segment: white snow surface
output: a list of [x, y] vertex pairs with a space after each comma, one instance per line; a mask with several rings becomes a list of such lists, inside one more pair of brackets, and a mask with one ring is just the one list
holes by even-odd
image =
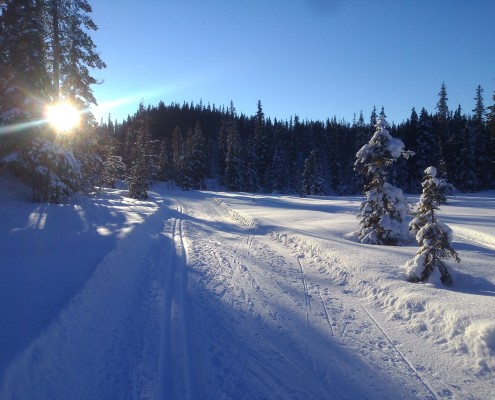
[[462, 259], [461, 265], [450, 265], [455, 285], [448, 289], [439, 283], [417, 284], [407, 283], [403, 266], [417, 252], [417, 246], [391, 247], [360, 244], [349, 234], [357, 229], [357, 212], [361, 197], [320, 197], [266, 196], [241, 193], [182, 191], [156, 185], [147, 201], [130, 200], [122, 190], [108, 190], [91, 198], [79, 197], [65, 205], [30, 204], [16, 196], [12, 183], [0, 179], [0, 399], [480, 399], [492, 399], [495, 391], [495, 192], [459, 195], [441, 208], [440, 218], [453, 229], [453, 245]]

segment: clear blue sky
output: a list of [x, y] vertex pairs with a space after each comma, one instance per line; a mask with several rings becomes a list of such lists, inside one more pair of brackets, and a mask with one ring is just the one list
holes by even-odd
[[362, 110], [367, 121], [374, 104], [379, 109], [384, 106], [389, 121], [401, 122], [410, 116], [411, 108], [434, 111], [442, 81], [446, 82], [450, 109], [460, 105], [469, 114], [474, 107], [475, 88], [480, 84], [484, 90], [485, 105], [491, 105], [495, 86], [495, 0], [149, 0], [139, 2], [127, 0], [89, 0], [94, 10], [92, 15], [99, 28], [92, 36], [103, 59], [108, 65], [107, 69], [94, 73], [104, 83], [93, 88], [101, 108], [93, 111], [97, 119], [111, 117], [120, 121], [136, 111], [141, 99], [145, 105], [157, 105], [161, 99], [166, 103], [190, 101], [221, 106], [233, 101], [237, 111], [250, 115], [256, 113], [256, 103], [260, 99], [266, 116], [287, 119], [296, 113], [302, 119], [324, 119], [335, 116], [349, 121]]

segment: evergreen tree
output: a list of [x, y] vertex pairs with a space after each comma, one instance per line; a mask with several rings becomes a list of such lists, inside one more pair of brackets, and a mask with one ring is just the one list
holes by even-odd
[[166, 181], [172, 179], [173, 174], [172, 173], [173, 166], [171, 152], [168, 145], [167, 146], [167, 141], [163, 140], [160, 143], [160, 147], [157, 164], [158, 164], [157, 180], [162, 181]]
[[138, 139], [135, 145], [136, 150], [126, 177], [128, 188], [129, 197], [137, 199], [146, 199], [148, 196], [147, 191], [150, 186], [151, 178], [150, 169], [146, 159], [147, 157], [147, 151], [146, 134], [144, 130], [139, 132]]
[[421, 182], [422, 176], [418, 174], [418, 171], [423, 171], [427, 166], [432, 164], [439, 165], [442, 159], [441, 148], [438, 140], [432, 132], [432, 124], [431, 119], [426, 110], [422, 107], [418, 121], [418, 130], [416, 133], [416, 142], [414, 148], [415, 155], [411, 158], [412, 170], [411, 172], [415, 191], [421, 187]]
[[34, 202], [43, 202], [58, 203], [71, 197], [73, 193], [78, 190], [81, 177], [80, 163], [75, 158], [70, 149], [65, 149], [58, 144], [41, 137], [38, 137], [33, 140], [31, 148], [25, 150], [28, 154], [21, 153], [20, 159], [24, 169], [30, 172], [32, 183], [32, 197]]
[[91, 18], [92, 8], [86, 0], [46, 0], [50, 18], [47, 30], [51, 39], [51, 46], [48, 53], [52, 68], [53, 86], [53, 100], [57, 103], [59, 99], [72, 101], [79, 109], [96, 103], [91, 86], [97, 83], [96, 79], [90, 75], [90, 69], [101, 69], [107, 67], [96, 51], [96, 47], [88, 32], [97, 31], [97, 26]]
[[449, 180], [454, 183], [458, 189], [465, 192], [475, 190], [479, 187], [478, 180], [475, 171], [475, 146], [477, 146], [474, 141], [476, 135], [468, 129], [466, 117], [462, 115], [462, 110], [460, 104], [452, 117], [450, 131], [451, 135], [448, 144], [448, 157], [446, 160]]
[[448, 99], [447, 95], [447, 91], [445, 82], [443, 82], [439, 94], [439, 99], [436, 106], [437, 110], [437, 114], [441, 121], [446, 121], [449, 115], [449, 111], [447, 103]]
[[[272, 149], [268, 134], [269, 130], [266, 125], [264, 115], [262, 108], [261, 101], [258, 101], [257, 108], [257, 112], [255, 116], [254, 143], [256, 163], [256, 171], [257, 177], [251, 176], [249, 180], [253, 188], [261, 185], [265, 190], [270, 186], [268, 182], [268, 172], [271, 165], [273, 155], [272, 154], [273, 149]], [[256, 181], [260, 181], [257, 186]]]
[[409, 207], [401, 189], [395, 187], [387, 182], [388, 169], [403, 152], [403, 142], [392, 137], [389, 133], [389, 125], [385, 119], [379, 119], [376, 125], [376, 131], [370, 141], [361, 148], [356, 155], [355, 170], [364, 176], [366, 181], [365, 188], [366, 199], [361, 205], [358, 217], [360, 219], [359, 238], [362, 243], [386, 245], [395, 245], [404, 243], [408, 240], [407, 227], [404, 220], [409, 211]]
[[43, 1], [25, 0], [8, 1], [3, 5], [0, 17], [0, 41], [1, 45], [0, 58], [0, 125], [6, 125], [39, 120], [43, 118], [43, 104], [49, 100], [51, 83], [45, 61], [46, 47], [44, 38], [45, 32], [43, 24]]
[[104, 157], [101, 184], [107, 187], [115, 188], [117, 180], [121, 179], [124, 175], [126, 167], [122, 160], [122, 157], [117, 154], [117, 147], [114, 139], [109, 139], [105, 146], [104, 151]]
[[150, 176], [148, 168], [146, 164], [146, 160], [144, 150], [142, 146], [137, 153], [136, 157], [133, 161], [131, 166], [128, 172], [126, 180], [128, 187], [128, 191], [129, 197], [137, 199], [144, 199], [148, 198], [147, 189], [149, 188], [149, 184]]
[[289, 190], [291, 179], [289, 148], [290, 147], [288, 129], [281, 123], [274, 121], [274, 152], [271, 165], [268, 174], [269, 179], [267, 181], [265, 189], [270, 192], [285, 193]]
[[320, 160], [321, 158], [317, 150], [312, 150], [309, 156], [306, 160], [304, 166], [304, 170], [302, 176], [302, 186], [305, 194], [310, 195], [324, 195], [328, 191], [325, 180], [322, 166]]
[[235, 118], [235, 109], [232, 103], [228, 114], [228, 120], [226, 128], [227, 138], [227, 152], [225, 162], [224, 184], [228, 190], [237, 191], [242, 190], [244, 187], [243, 172], [244, 164], [242, 156], [242, 145], [241, 138]]
[[152, 182], [152, 172], [157, 170], [155, 157], [152, 153], [152, 144], [150, 136], [150, 117], [148, 112], [144, 108], [142, 102], [135, 116], [135, 122], [134, 127], [130, 128], [127, 137], [128, 147], [133, 149], [128, 151], [128, 160], [126, 164], [130, 166], [127, 173], [126, 180], [128, 187], [130, 197], [138, 199], [144, 199], [148, 197], [147, 192]]
[[370, 116], [370, 125], [371, 127], [375, 127], [377, 123], [378, 119], [377, 117], [376, 106], [373, 106], [373, 108], [372, 112]]
[[202, 131], [198, 121], [196, 124], [192, 137], [190, 138], [189, 151], [186, 157], [187, 169], [187, 173], [189, 176], [190, 187], [197, 190], [204, 190], [206, 187], [207, 167], [206, 163], [205, 142]]
[[483, 100], [483, 90], [482, 88], [479, 84], [476, 90], [476, 97], [474, 98], [475, 102], [475, 108], [471, 111], [473, 111], [473, 120], [474, 120], [476, 124], [482, 125], [483, 124], [486, 112]]
[[424, 172], [423, 184], [423, 190], [414, 219], [410, 222], [409, 227], [410, 231], [414, 234], [420, 247], [415, 258], [406, 264], [406, 268], [409, 281], [414, 282], [424, 282], [428, 280], [433, 272], [437, 268], [440, 274], [441, 282], [448, 286], [453, 282], [446, 265], [442, 260], [450, 257], [454, 258], [456, 262], [460, 262], [457, 252], [451, 247], [451, 239], [452, 231], [448, 226], [440, 222], [435, 213], [441, 205], [446, 203], [448, 194], [453, 190], [452, 186], [444, 180], [436, 177], [437, 171], [435, 167], [428, 167]]

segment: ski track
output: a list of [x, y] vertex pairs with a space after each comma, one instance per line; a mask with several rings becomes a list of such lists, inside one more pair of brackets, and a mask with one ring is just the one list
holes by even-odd
[[[301, 249], [290, 249], [291, 239], [286, 236], [281, 239], [275, 234], [262, 234], [264, 230], [217, 200], [210, 201], [203, 212], [213, 220], [223, 221], [228, 220], [244, 233], [237, 232], [226, 242], [222, 241], [215, 246], [211, 239], [206, 240], [209, 254], [204, 254], [204, 242], [195, 248], [196, 257], [209, 267], [205, 270], [207, 285], [220, 294], [212, 308], [218, 308], [225, 302], [237, 305], [241, 310], [238, 315], [249, 314], [254, 321], [247, 328], [241, 344], [231, 343], [233, 355], [225, 363], [228, 371], [221, 379], [225, 386], [215, 388], [211, 398], [217, 398], [219, 392], [241, 394], [235, 387], [241, 385], [245, 375], [250, 373], [249, 365], [254, 362], [262, 369], [267, 360], [259, 356], [254, 357], [249, 347], [256, 348], [264, 343], [260, 353], [273, 352], [270, 362], [279, 359], [296, 370], [304, 365], [312, 365], [311, 371], [299, 371], [312, 388], [305, 387], [300, 380], [292, 387], [285, 382], [296, 381], [293, 375], [277, 388], [280, 397], [290, 396], [304, 398], [310, 393], [311, 398], [353, 398], [356, 394], [339, 392], [340, 388], [332, 385], [332, 377], [328, 376], [327, 360], [319, 354], [324, 347], [332, 347], [338, 354], [348, 347], [357, 352], [368, 353], [373, 357], [363, 363], [369, 369], [375, 359], [377, 367], [387, 356], [393, 369], [399, 366], [408, 379], [414, 382], [405, 398], [413, 398], [420, 394], [424, 398], [436, 398], [391, 342], [381, 341], [380, 360], [375, 358], [372, 339], [379, 331], [370, 317], [362, 312], [356, 317], [357, 306], [345, 309], [343, 303], [355, 303], [360, 301], [337, 285], [342, 294], [330, 296], [330, 288], [321, 288], [307, 273], [304, 259], [315, 257]], [[352, 380], [361, 373], [346, 370], [345, 355], [344, 360], [334, 360], [337, 365], [330, 373]], [[279, 295], [290, 300], [297, 310], [277, 310], [275, 306], [286, 307], [282, 304], [272, 304]], [[351, 335], [349, 326], [362, 319], [369, 321], [355, 328]], [[205, 323], [217, 340], [221, 337], [212, 324]], [[267, 326], [268, 322], [277, 324], [275, 336]], [[396, 398], [391, 390], [380, 395], [384, 398]], [[237, 372], [237, 379], [229, 386], [229, 378]], [[302, 314], [306, 328], [301, 330], [299, 326]], [[225, 331], [235, 330], [227, 321]], [[247, 346], [253, 336], [257, 337], [257, 342]], [[379, 393], [381, 389], [370, 382], [371, 387]], [[365, 388], [362, 392], [356, 391], [358, 398], [362, 398]], [[326, 355], [331, 359], [332, 351], [325, 350]], [[199, 241], [199, 231], [192, 236]], [[361, 337], [366, 329], [372, 332]], [[226, 341], [233, 342], [233, 338], [227, 336]], [[200, 315], [212, 314], [211, 310]], [[342, 332], [337, 338], [336, 331]], [[218, 381], [218, 376], [210, 380]], [[235, 320], [234, 324], [243, 321]]]
[[[312, 314], [322, 316], [331, 330], [331, 335], [335, 337], [335, 331], [342, 331], [336, 342], [343, 347], [350, 347], [366, 356], [372, 364], [378, 355], [382, 361], [389, 361], [394, 370], [398, 369], [411, 380], [417, 382], [416, 387], [410, 390], [411, 394], [418, 397], [432, 399], [458, 399], [463, 398], [462, 394], [456, 395], [454, 387], [450, 387], [431, 374], [426, 378], [427, 371], [420, 372], [398, 347], [400, 343], [392, 340], [383, 326], [379, 324], [366, 307], [362, 305], [363, 301], [353, 294], [352, 290], [346, 288], [348, 275], [337, 266], [339, 260], [334, 259], [324, 267], [317, 268], [319, 273], [323, 273], [329, 269], [336, 269], [341, 280], [333, 283], [342, 289], [329, 295], [332, 283], [328, 282], [330, 287], [324, 288], [323, 292], [328, 294], [325, 299], [318, 283], [314, 283], [305, 271], [302, 260], [309, 259], [313, 267], [326, 262], [325, 257], [312, 245], [305, 247], [306, 245], [303, 240], [272, 231], [268, 233], [271, 238], [285, 247], [291, 248], [298, 263], [305, 302], [305, 309], [308, 327], [310, 323], [310, 312], [312, 307], [318, 310], [321, 306], [321, 311], [317, 311]], [[239, 214], [229, 209], [230, 216], [235, 220], [248, 227], [255, 226], [254, 222], [248, 221], [246, 217]], [[320, 307], [310, 301], [317, 296], [320, 300]], [[318, 325], [318, 318], [312, 322]], [[375, 366], [379, 367], [381, 363], [377, 361]], [[332, 323], [329, 319], [332, 314]], [[315, 277], [319, 281], [317, 273]], [[347, 309], [343, 305], [347, 303]], [[355, 325], [359, 320], [359, 326]], [[255, 228], [262, 231], [260, 227]]]
[[15, 358], [5, 373], [0, 386], [0, 398], [106, 399], [250, 399], [263, 397], [269, 393], [271, 398], [312, 399], [462, 399], [462, 394], [407, 358], [399, 340], [394, 339], [380, 319], [375, 316], [369, 303], [358, 295], [349, 282], [352, 278], [337, 257], [300, 238], [283, 232], [269, 231], [230, 207], [221, 200], [204, 196], [189, 197], [178, 192], [177, 199], [167, 206], [163, 205], [125, 238], [104, 258], [81, 290], [41, 334]]

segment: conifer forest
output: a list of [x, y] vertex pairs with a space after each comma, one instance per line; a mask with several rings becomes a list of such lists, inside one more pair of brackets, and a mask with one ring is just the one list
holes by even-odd
[[[132, 165], [143, 134], [148, 145], [148, 156], [154, 160], [150, 179], [170, 180], [185, 189], [200, 189], [205, 187], [205, 180], [216, 177], [227, 190], [272, 193], [296, 193], [302, 195], [345, 195], [362, 193], [363, 188], [362, 178], [354, 169], [357, 151], [373, 136], [378, 117], [386, 117], [383, 107], [379, 113], [374, 108], [366, 119], [362, 112], [351, 122], [331, 118], [324, 121], [301, 121], [296, 115], [288, 121], [272, 120], [265, 115], [260, 101], [256, 115], [248, 116], [237, 112], [232, 101], [227, 108], [201, 104], [165, 104], [161, 102], [156, 106], [140, 106], [136, 113], [123, 122], [101, 121], [97, 128], [98, 138], [115, 143], [115, 153], [121, 155], [124, 165]], [[494, 140], [495, 105], [484, 109], [481, 87], [477, 88], [476, 107], [471, 115], [465, 114], [460, 106], [453, 112], [447, 108], [446, 86], [442, 85], [436, 112], [430, 113], [423, 108], [418, 112], [412, 109], [410, 118], [400, 124], [391, 126], [391, 134], [403, 141], [411, 156], [406, 158], [401, 157], [389, 170], [390, 182], [410, 193], [420, 193], [423, 170], [432, 164], [458, 191], [469, 192], [493, 188], [495, 175]]]

